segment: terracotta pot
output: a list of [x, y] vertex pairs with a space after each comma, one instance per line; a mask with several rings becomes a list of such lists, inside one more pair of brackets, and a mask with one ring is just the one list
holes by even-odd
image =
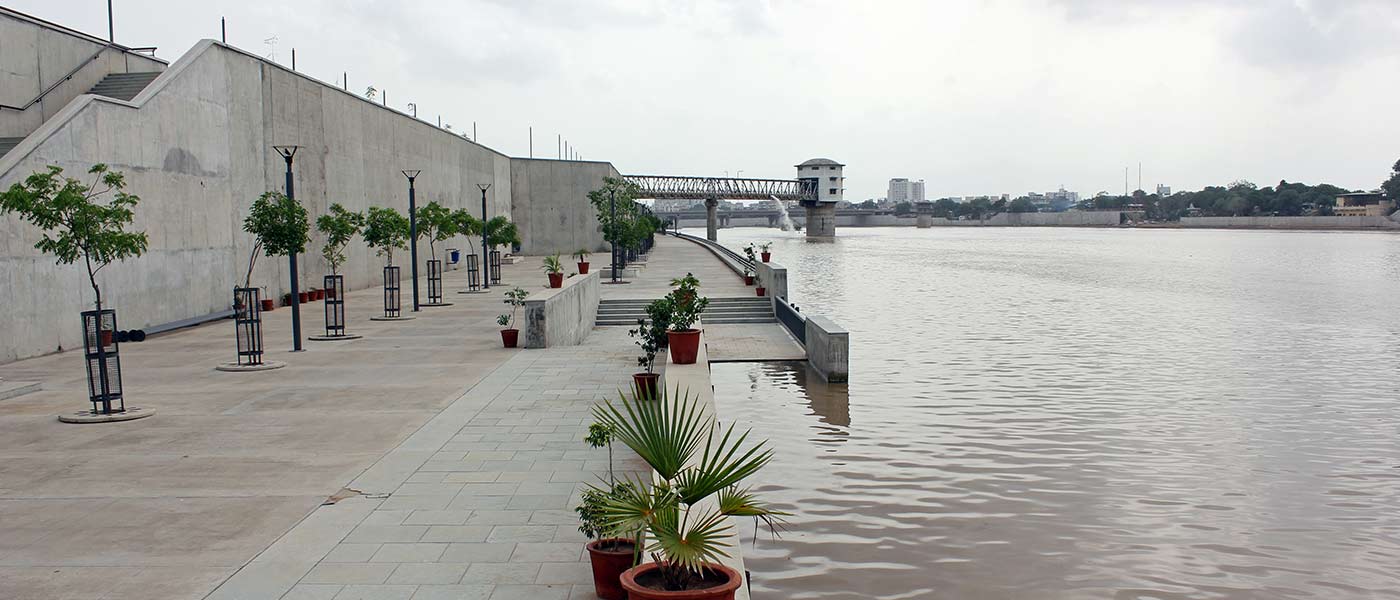
[[758, 287], [757, 286], [756, 291], [757, 296], [761, 297], [765, 296], [766, 291], [766, 287]]
[[112, 345], [114, 332], [111, 330], [100, 330], [98, 337], [99, 345], [102, 347], [107, 347]]
[[[589, 553], [595, 587], [595, 592], [597, 596], [606, 600], [627, 600], [627, 595], [621, 584], [621, 575], [633, 566], [634, 552], [634, 544], [629, 540], [619, 538], [598, 540], [589, 543], [586, 547]], [[625, 544], [625, 549], [615, 550], [604, 550], [599, 548], [604, 544], [619, 543]]]
[[651, 400], [657, 397], [659, 374], [647, 372], [633, 374], [634, 388], [637, 392], [637, 396], [641, 399]]
[[292, 297], [290, 293], [285, 293], [282, 298], [283, 306], [292, 306]]
[[324, 299], [326, 295], [326, 290], [322, 289], [318, 289], [314, 290], [315, 300], [319, 301]]
[[[726, 566], [710, 563], [706, 566], [713, 572], [717, 572], [728, 579], [723, 583], [709, 588], [681, 591], [666, 591], [652, 588], [642, 584], [655, 579], [653, 573], [659, 566], [655, 563], [648, 563], [626, 570], [621, 577], [621, 583], [630, 600], [732, 600], [735, 596], [735, 591], [744, 583], [741, 574]], [[640, 578], [644, 583], [637, 583]]]
[[299, 303], [307, 303], [309, 300], [309, 292], [298, 292]]
[[762, 252], [761, 254], [761, 258], [762, 262], [767, 263], [769, 262], [771, 256], [771, 252]]
[[517, 347], [519, 330], [517, 329], [504, 329], [500, 331], [504, 347], [509, 348], [513, 348]]
[[325, 299], [326, 298], [335, 299], [335, 289], [323, 289]]
[[588, 274], [589, 272], [590, 262], [578, 262], [577, 265], [579, 274], [582, 275]]
[[754, 284], [754, 275], [744, 275], [745, 286], [750, 286]]
[[685, 330], [672, 330], [667, 332], [671, 362], [675, 364], [694, 364], [697, 359], [698, 348], [700, 340], [700, 330], [692, 329]]
[[562, 273], [548, 273], [549, 284], [551, 288], [558, 288], [562, 287], [564, 277]]
[[271, 299], [261, 299], [261, 310], [264, 312], [269, 312], [274, 310], [275, 306], [275, 302]]

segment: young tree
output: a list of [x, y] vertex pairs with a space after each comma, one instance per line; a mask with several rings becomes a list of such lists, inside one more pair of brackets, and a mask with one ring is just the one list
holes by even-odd
[[393, 249], [406, 249], [406, 244], [409, 234], [409, 220], [392, 208], [376, 207], [372, 206], [368, 210], [364, 223], [362, 235], [369, 246], [376, 249], [376, 254], [386, 257], [386, 266], [393, 266]]
[[420, 237], [426, 238], [430, 246], [430, 252], [433, 260], [436, 260], [435, 242], [450, 239], [456, 232], [456, 224], [454, 220], [452, 211], [433, 201], [422, 207], [417, 209], [418, 232]]
[[288, 256], [303, 253], [308, 242], [309, 223], [307, 211], [298, 202], [277, 191], [269, 191], [262, 194], [253, 204], [244, 222], [244, 230], [255, 236], [256, 242], [251, 254], [244, 287], [249, 287], [252, 271], [260, 248], [265, 256]]
[[1398, 160], [1392, 168], [1391, 176], [1381, 186], [1386, 198], [1394, 202], [1400, 208], [1400, 160]]
[[605, 177], [603, 187], [588, 193], [590, 203], [594, 206], [598, 222], [602, 227], [604, 240], [623, 247], [633, 229], [632, 223], [637, 216], [636, 200], [640, 193], [640, 188], [634, 184], [623, 179]]
[[[457, 234], [465, 236], [481, 236], [483, 231], [483, 222], [473, 216], [465, 209], [459, 209], [451, 213], [450, 217]], [[475, 245], [468, 243], [469, 249], [471, 254], [475, 254]]]
[[322, 250], [322, 255], [330, 267], [332, 276], [338, 274], [338, 267], [346, 261], [344, 249], [353, 236], [358, 233], [363, 225], [364, 217], [361, 213], [349, 211], [336, 202], [330, 206], [328, 214], [319, 216], [316, 224], [318, 231], [326, 235], [326, 242]]
[[489, 247], [494, 248], [501, 246], [519, 244], [520, 240], [517, 226], [503, 215], [492, 218], [485, 223], [483, 229]]
[[[35, 172], [0, 195], [0, 213], [16, 212], [28, 222], [44, 230], [42, 238], [33, 246], [38, 250], [55, 255], [59, 264], [70, 264], [83, 259], [94, 295], [94, 305], [98, 311], [102, 311], [102, 294], [95, 275], [110, 263], [141, 255], [149, 247], [146, 233], [125, 231], [135, 216], [132, 209], [139, 201], [139, 197], [124, 192], [125, 185], [123, 173], [109, 170], [105, 164], [96, 164], [87, 171], [95, 180], [89, 185], [75, 179], [62, 177], [63, 168], [51, 165], [46, 172]], [[103, 202], [99, 198], [111, 193], [111, 201]]]

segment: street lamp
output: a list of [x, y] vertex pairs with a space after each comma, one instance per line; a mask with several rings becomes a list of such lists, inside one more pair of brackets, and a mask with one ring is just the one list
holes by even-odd
[[476, 184], [481, 192], [482, 222], [482, 246], [483, 250], [482, 261], [482, 282], [483, 290], [489, 289], [490, 277], [490, 260], [486, 226], [487, 216], [487, 192], [492, 184]]
[[609, 188], [609, 202], [610, 212], [608, 237], [610, 242], [611, 266], [611, 279], [612, 283], [617, 283], [618, 257], [615, 238], [617, 237], [617, 228], [615, 204], [615, 189]]
[[[292, 326], [294, 341], [294, 352], [302, 351], [301, 327], [299, 305], [300, 305], [298, 271], [298, 260], [296, 252], [289, 254], [291, 292]], [[283, 157], [286, 165], [285, 178], [285, 184], [286, 196], [291, 200], [295, 201], [292, 170], [293, 158], [299, 147], [295, 145], [272, 146], [278, 154]]]
[[413, 300], [413, 311], [417, 313], [420, 309], [419, 294], [418, 272], [416, 211], [415, 180], [422, 170], [403, 170], [402, 173], [407, 177], [409, 184], [410, 251]]

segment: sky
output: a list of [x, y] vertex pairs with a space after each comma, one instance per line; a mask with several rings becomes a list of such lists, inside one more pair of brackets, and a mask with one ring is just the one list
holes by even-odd
[[[1152, 190], [1159, 182], [1179, 191], [1245, 179], [1263, 186], [1283, 179], [1371, 190], [1387, 177], [1400, 154], [1400, 0], [945, 0], [931, 1], [719, 0], [696, 2], [653, 0], [238, 0], [186, 1], [114, 0], [115, 41], [130, 46], [158, 46], [157, 55], [173, 62], [201, 38], [219, 38], [221, 16], [228, 20], [228, 43], [287, 65], [296, 47], [298, 69], [320, 80], [385, 90], [391, 105], [417, 104], [419, 117], [469, 130], [475, 121], [480, 142], [512, 156], [528, 156], [533, 126], [535, 157], [555, 156], [559, 135], [589, 160], [608, 160], [624, 173], [794, 178], [794, 164], [818, 156], [846, 163], [846, 200], [881, 198], [891, 177], [925, 179], [928, 198], [1054, 190], [1122, 193], [1126, 167], [1129, 187]], [[6, 6], [100, 36], [108, 29], [103, 0], [4, 0]]]

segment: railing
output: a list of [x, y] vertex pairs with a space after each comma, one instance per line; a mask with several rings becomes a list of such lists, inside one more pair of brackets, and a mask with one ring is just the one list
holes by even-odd
[[775, 296], [773, 301], [775, 313], [779, 322], [783, 324], [795, 338], [805, 346], [806, 342], [806, 319], [795, 306], [790, 305], [785, 298]]
[[[27, 110], [36, 104], [60, 86], [69, 81], [82, 69], [97, 59], [100, 55], [108, 50], [116, 50], [120, 52], [140, 55], [147, 58], [153, 58], [155, 47], [145, 48], [130, 48], [110, 43], [102, 47], [82, 61], [61, 78], [57, 80], [25, 104], [21, 106], [14, 106], [0, 103], [0, 109], [23, 111]], [[149, 50], [152, 54], [148, 57], [138, 50]]]
[[719, 255], [724, 263], [738, 274], [743, 275], [746, 268], [749, 274], [754, 273], [754, 266], [752, 262], [743, 256], [723, 245], [703, 238], [682, 233], [678, 231], [671, 231], [670, 234], [676, 237], [692, 241], [706, 246]]
[[657, 199], [693, 199], [764, 200], [773, 199], [793, 201], [816, 201], [818, 191], [816, 183], [803, 180], [776, 180], [770, 179], [637, 175], [627, 175], [623, 178], [638, 188], [642, 197]]

